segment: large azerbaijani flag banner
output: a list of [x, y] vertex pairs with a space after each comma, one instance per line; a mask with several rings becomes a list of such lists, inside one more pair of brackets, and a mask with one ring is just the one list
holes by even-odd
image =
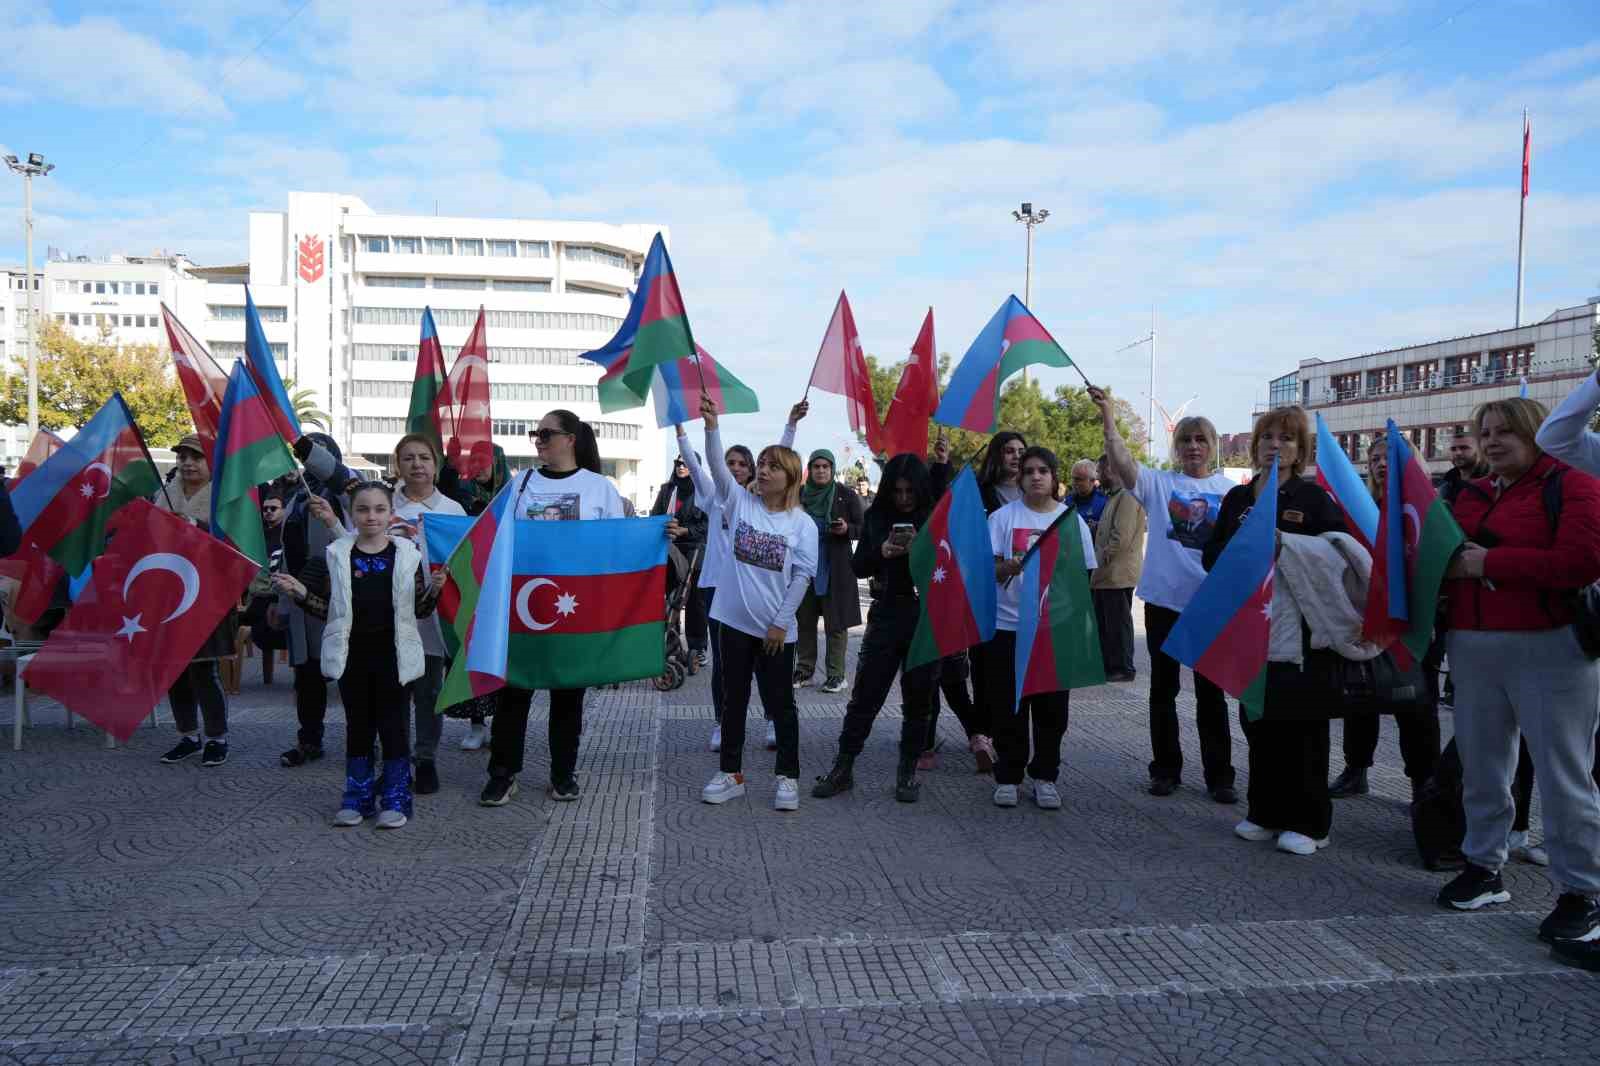
[[1455, 551], [1467, 538], [1392, 418], [1387, 423], [1387, 477], [1376, 537], [1372, 571], [1363, 627], [1364, 638], [1389, 648], [1397, 642], [1420, 662], [1431, 642], [1442, 581]]
[[1005, 380], [1029, 364], [1066, 368], [1074, 365], [1070, 357], [1019, 299], [1013, 293], [1001, 306], [973, 342], [952, 375], [934, 417], [935, 422], [981, 433], [992, 433], [997, 426], [1000, 389]]
[[1099, 633], [1092, 604], [1083, 546], [1084, 528], [1073, 507], [1036, 542], [1023, 568], [1015, 652], [1016, 710], [1020, 710], [1023, 700], [1029, 696], [1103, 684], [1106, 680]]
[[538, 690], [587, 687], [658, 676], [664, 668], [665, 590], [667, 557], [666, 518], [569, 521], [516, 520], [512, 517], [513, 481], [477, 519], [428, 513], [421, 522], [430, 566], [443, 558], [450, 575], [438, 603], [448, 645], [461, 649], [439, 696], [439, 709], [508, 686]]
[[[1259, 719], [1264, 708], [1276, 550], [1276, 508], [1271, 506], [1252, 507], [1181, 614], [1161, 650], [1208, 679], [1239, 700], [1250, 720]], [[1260, 498], [1277, 500], [1278, 465], [1275, 458]]]
[[913, 581], [920, 594], [920, 614], [905, 664], [909, 670], [993, 639], [997, 621], [998, 588], [995, 578], [994, 555], [985, 512], [973, 470], [966, 466], [913, 540], [908, 559]]

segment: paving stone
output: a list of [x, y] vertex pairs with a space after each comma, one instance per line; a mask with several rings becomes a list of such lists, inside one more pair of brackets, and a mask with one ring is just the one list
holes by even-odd
[[461, 1061], [479, 1066], [632, 1066], [637, 1060], [636, 1025], [632, 1020], [603, 1019], [592, 1022], [564, 1021], [535, 1026], [494, 1026], [470, 1036], [463, 1051]]
[[640, 1020], [637, 1061], [687, 1066], [747, 1066], [751, 1063], [768, 1063], [801, 1066], [815, 1066], [819, 1061], [812, 1050], [811, 1035], [804, 1016], [798, 1011], [727, 1015], [709, 1018], [676, 1017]]
[[957, 987], [943, 975], [932, 952], [925, 944], [882, 942], [828, 944], [797, 942], [788, 947], [800, 995], [806, 1004], [827, 1007], [861, 1004], [926, 1003], [954, 997]]
[[788, 950], [784, 945], [739, 940], [732, 943], [671, 947], [652, 949], [644, 968], [642, 1010], [666, 1013], [703, 1010], [741, 1010], [794, 1007], [800, 1004]]
[[635, 949], [610, 952], [511, 955], [494, 960], [483, 1003], [482, 1016], [492, 1025], [578, 1020], [587, 1022], [636, 1012], [640, 983], [640, 953]]
[[486, 988], [494, 960], [484, 953], [424, 956], [366, 956], [344, 960], [317, 1001], [312, 1017], [318, 1026], [336, 1027], [409, 1025], [462, 1026], [470, 1023]]
[[908, 1066], [971, 1066], [992, 1061], [970, 1019], [958, 1008], [923, 1007], [873, 1008], [850, 1010], [808, 1010], [805, 1014], [817, 1063], [822, 1064], [904, 1064]]
[[338, 960], [287, 960], [281, 961], [220, 963], [191, 968], [165, 990], [129, 1027], [129, 1032], [151, 1036], [185, 1036], [295, 1027], [307, 1023], [340, 967]]
[[116, 1036], [183, 971], [177, 969], [127, 968], [117, 969], [42, 971], [26, 974], [10, 982], [0, 1000], [0, 1043]]
[[999, 998], [1058, 997], [1092, 990], [1102, 982], [1099, 974], [1073, 955], [1071, 945], [1065, 940], [1033, 935], [942, 938], [931, 945], [935, 961], [963, 998], [988, 999]]

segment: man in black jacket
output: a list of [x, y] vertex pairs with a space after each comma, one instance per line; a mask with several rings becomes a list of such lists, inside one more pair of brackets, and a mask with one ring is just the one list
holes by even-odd
[[1443, 476], [1438, 485], [1439, 495], [1448, 504], [1453, 505], [1456, 496], [1465, 482], [1488, 476], [1488, 467], [1479, 454], [1477, 444], [1468, 426], [1459, 426], [1449, 448], [1452, 469]]

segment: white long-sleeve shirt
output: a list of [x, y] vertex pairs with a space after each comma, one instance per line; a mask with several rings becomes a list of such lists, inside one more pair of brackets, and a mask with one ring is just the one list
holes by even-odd
[[1536, 445], [1546, 453], [1588, 474], [1600, 477], [1600, 436], [1587, 428], [1600, 405], [1600, 382], [1595, 374], [1590, 374], [1546, 419], [1536, 434]]
[[735, 481], [726, 465], [719, 431], [708, 428], [705, 443], [719, 517], [725, 515], [728, 522], [728, 552], [713, 603], [711, 616], [722, 624], [754, 637], [764, 637], [769, 627], [784, 629], [787, 643], [797, 640], [796, 612], [815, 573], [818, 562], [818, 532], [812, 519], [799, 507], [777, 512], [769, 511], [762, 500]]
[[[680, 432], [677, 438], [680, 456], [688, 470], [695, 489], [696, 504], [708, 517], [707, 542], [697, 586], [703, 589], [716, 589], [726, 567], [731, 549], [731, 533], [722, 508], [717, 503], [717, 493], [714, 483], [697, 458], [686, 434]], [[785, 447], [791, 447], [798, 427], [791, 421], [786, 427], [780, 443]]]

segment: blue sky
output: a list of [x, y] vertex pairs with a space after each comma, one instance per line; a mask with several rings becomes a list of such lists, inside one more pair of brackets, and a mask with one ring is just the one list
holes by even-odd
[[[353, 192], [381, 211], [665, 222], [698, 338], [761, 393], [766, 412], [747, 421], [751, 440], [772, 434], [802, 384], [840, 287], [849, 291], [868, 352], [901, 358], [931, 303], [940, 347], [959, 355], [1007, 293], [1022, 290], [1023, 233], [1009, 213], [1023, 199], [1053, 211], [1036, 236], [1033, 309], [1089, 374], [1145, 409], [1148, 349], [1112, 352], [1148, 332], [1151, 304], [1162, 309], [1158, 398], [1172, 406], [1190, 397], [1226, 431], [1243, 430], [1267, 380], [1310, 356], [1333, 357], [1509, 325], [1513, 311], [1521, 108], [1532, 110], [1535, 141], [1526, 308], [1535, 319], [1600, 289], [1600, 32], [1591, 3], [1523, 0], [1242, 3], [1080, 2], [639, 3], [615, 0], [539, 5], [388, 3], [29, 4], [0, 0], [0, 34], [12, 59], [0, 73], [0, 149], [44, 152], [60, 169], [36, 187], [37, 243], [86, 254], [180, 250], [207, 264], [244, 258], [248, 209], [281, 209], [290, 188]], [[0, 182], [0, 261], [21, 262], [20, 181]], [[821, 398], [815, 429], [842, 436], [842, 404]]]

